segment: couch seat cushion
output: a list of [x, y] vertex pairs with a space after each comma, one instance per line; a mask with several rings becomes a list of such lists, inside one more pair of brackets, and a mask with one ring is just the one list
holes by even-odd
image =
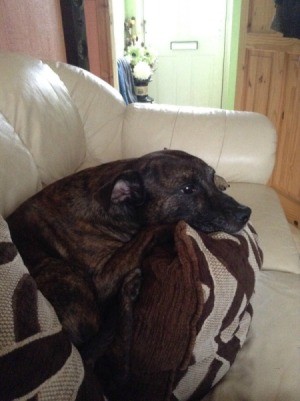
[[202, 401], [239, 401], [243, 400], [252, 401], [272, 401], [276, 400], [293, 401], [298, 400], [300, 392], [299, 370], [300, 366], [299, 358], [300, 340], [299, 308], [300, 302], [300, 276], [293, 274], [275, 271], [261, 271], [258, 277], [253, 302], [254, 315], [248, 337], [243, 347], [238, 354], [236, 359], [228, 373]]
[[281, 271], [300, 274], [300, 264], [298, 252], [291, 234], [290, 228], [283, 211], [278, 197], [275, 191], [271, 188], [264, 185], [245, 183], [231, 183], [231, 187], [227, 189], [228, 194], [234, 197], [240, 202], [252, 208], [251, 220], [258, 234], [261, 246], [264, 256], [263, 270], [270, 270]]

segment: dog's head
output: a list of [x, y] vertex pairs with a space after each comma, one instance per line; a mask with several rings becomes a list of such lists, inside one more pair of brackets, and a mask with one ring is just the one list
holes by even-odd
[[183, 220], [193, 227], [204, 232], [224, 231], [230, 233], [236, 232], [243, 228], [249, 219], [251, 212], [250, 208], [240, 204], [222, 191], [227, 185], [226, 181], [220, 177], [216, 176], [215, 171], [202, 160], [184, 152], [178, 151], [165, 150], [165, 151], [151, 153], [140, 158], [130, 160], [126, 165], [127, 170], [121, 174], [115, 179], [111, 189], [110, 202], [113, 208], [117, 206], [127, 210], [134, 218], [138, 218], [141, 225], [152, 225], [162, 223], [174, 223]]

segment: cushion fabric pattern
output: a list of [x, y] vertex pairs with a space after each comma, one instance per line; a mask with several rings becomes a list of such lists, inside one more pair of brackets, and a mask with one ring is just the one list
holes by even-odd
[[[122, 375], [122, 360], [120, 352], [120, 344], [117, 339], [107, 354], [102, 370], [107, 372], [108, 382], [103, 384], [110, 400], [142, 401], [199, 400], [223, 377], [233, 362], [247, 335], [252, 316], [251, 298], [254, 291], [256, 275], [262, 264], [262, 256], [253, 227], [249, 224], [239, 233], [232, 235], [222, 233], [208, 234], [199, 233], [181, 221], [167, 242], [164, 234], [142, 263], [142, 285], [139, 297], [133, 307], [133, 318], [129, 373], [126, 381], [120, 382]], [[132, 255], [132, 263], [136, 255]]]
[[89, 384], [88, 392], [86, 392], [87, 378], [81, 358], [76, 348], [72, 345], [63, 331], [55, 312], [49, 303], [37, 289], [35, 281], [29, 274], [16, 248], [12, 242], [6, 222], [0, 217], [0, 378], [1, 400], [25, 400], [29, 399], [50, 401], [93, 400], [103, 400], [101, 394], [90, 396], [93, 392], [93, 385]]
[[234, 235], [222, 233], [217, 233], [210, 236], [198, 233], [194, 230], [188, 227], [187, 234], [195, 240], [194, 248], [199, 265], [200, 278], [203, 294], [203, 307], [201, 317], [197, 325], [197, 334], [193, 351], [193, 362], [175, 389], [174, 394], [178, 400], [199, 399], [211, 389], [226, 373], [235, 359], [237, 353], [245, 342], [253, 313], [251, 300], [255, 285], [256, 275], [262, 264], [262, 253], [257, 242], [257, 236], [250, 223], [241, 233]]

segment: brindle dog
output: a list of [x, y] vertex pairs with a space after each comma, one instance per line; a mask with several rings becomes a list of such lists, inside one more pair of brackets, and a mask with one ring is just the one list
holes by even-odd
[[[136, 292], [139, 284], [138, 266], [133, 266], [130, 260], [126, 261], [126, 251], [128, 247], [139, 249], [139, 241], [143, 241], [143, 229], [152, 226], [176, 223], [182, 219], [193, 227], [204, 232], [222, 231], [233, 233], [243, 228], [249, 218], [251, 211], [248, 207], [242, 205], [221, 191], [226, 185], [205, 162], [182, 151], [165, 150], [152, 153], [139, 158], [112, 162], [84, 170], [53, 183], [25, 202], [7, 219], [13, 239], [26, 265], [35, 278], [39, 288], [53, 305], [64, 327], [75, 344], [79, 346], [101, 330], [101, 309], [112, 296], [126, 277], [136, 277]], [[115, 251], [121, 248], [126, 267], [124, 271], [118, 271], [109, 260]]]

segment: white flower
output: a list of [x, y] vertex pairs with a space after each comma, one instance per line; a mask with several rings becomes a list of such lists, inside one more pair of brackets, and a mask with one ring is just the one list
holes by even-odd
[[153, 51], [148, 48], [144, 48], [143, 61], [146, 61], [150, 66], [153, 70], [156, 60], [157, 60], [157, 56]]
[[152, 70], [148, 63], [144, 61], [140, 61], [134, 66], [133, 71], [133, 75], [135, 79], [142, 81], [148, 80], [151, 76], [152, 74]]
[[132, 66], [136, 65], [142, 59], [144, 52], [144, 48], [137, 46], [130, 46], [127, 48], [126, 55], [129, 62]]

